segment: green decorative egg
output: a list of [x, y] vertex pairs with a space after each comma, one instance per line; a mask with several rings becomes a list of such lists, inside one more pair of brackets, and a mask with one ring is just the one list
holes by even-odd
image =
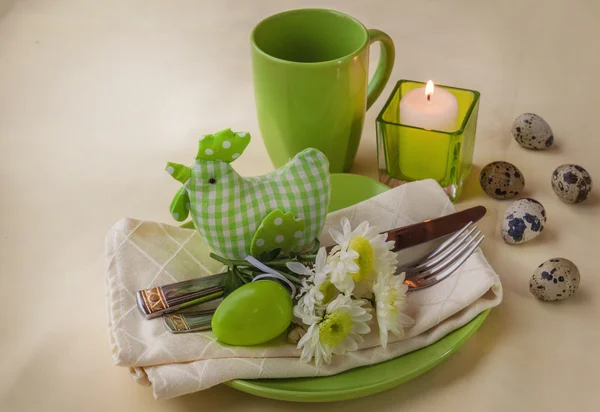
[[249, 346], [264, 343], [278, 336], [286, 330], [291, 322], [293, 314], [292, 310], [293, 304], [289, 292], [277, 282], [269, 280], [260, 280], [240, 287], [227, 296], [218, 306], [212, 319], [212, 330], [216, 337], [223, 343], [239, 346]]

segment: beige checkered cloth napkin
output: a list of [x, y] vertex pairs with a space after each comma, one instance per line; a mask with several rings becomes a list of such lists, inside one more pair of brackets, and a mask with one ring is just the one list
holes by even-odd
[[[281, 378], [329, 375], [357, 367], [384, 361], [428, 345], [467, 323], [484, 310], [498, 305], [503, 297], [499, 278], [479, 250], [448, 279], [430, 288], [409, 293], [408, 314], [415, 319], [415, 325], [407, 331], [404, 340], [392, 339], [386, 350], [378, 345], [378, 332], [375, 326], [359, 350], [345, 356], [334, 356], [333, 362], [320, 368], [298, 361], [299, 351], [285, 340], [256, 347], [232, 347], [219, 343], [210, 332], [174, 335], [166, 331], [161, 319], [145, 320], [137, 309], [135, 295], [138, 290], [218, 272], [223, 267], [209, 258], [209, 248], [196, 231], [154, 222], [123, 219], [112, 228], [106, 237], [107, 271], [107, 305], [110, 346], [115, 364], [128, 368], [135, 380], [142, 384], [151, 385], [156, 398], [168, 398], [206, 389], [232, 379]], [[456, 210], [437, 182], [428, 180], [403, 185], [359, 204], [331, 214], [327, 217], [326, 228], [338, 227], [341, 216], [347, 216], [354, 227], [365, 220], [385, 230], [452, 213]], [[323, 230], [322, 245], [330, 243], [329, 235]], [[400, 260], [415, 252], [403, 251]]]

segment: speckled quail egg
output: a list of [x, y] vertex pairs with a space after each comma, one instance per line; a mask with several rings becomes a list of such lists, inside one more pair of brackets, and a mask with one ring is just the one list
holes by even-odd
[[499, 199], [509, 199], [517, 196], [523, 190], [525, 183], [524, 176], [518, 168], [509, 162], [501, 161], [495, 161], [485, 166], [482, 170], [480, 176], [480, 184], [484, 191], [491, 197]]
[[505, 242], [509, 244], [517, 244], [526, 242], [531, 240], [538, 236], [543, 231], [546, 221], [546, 213], [542, 204], [533, 199], [527, 198], [523, 198], [512, 203], [507, 209], [504, 216], [501, 227], [501, 233]]
[[592, 188], [592, 182], [590, 174], [582, 167], [574, 164], [565, 164], [560, 166], [553, 172], [551, 180], [552, 187], [556, 195], [562, 200], [568, 203], [578, 203], [586, 200]]
[[513, 123], [512, 128], [512, 134], [516, 141], [522, 146], [529, 149], [538, 150], [548, 149], [554, 143], [554, 138], [552, 130], [547, 122], [541, 117], [532, 113], [526, 113], [517, 117]]
[[529, 284], [531, 293], [538, 298], [547, 301], [563, 300], [573, 295], [579, 286], [580, 280], [580, 274], [578, 269], [572, 261], [562, 258], [554, 258], [544, 262], [536, 269], [531, 278]]

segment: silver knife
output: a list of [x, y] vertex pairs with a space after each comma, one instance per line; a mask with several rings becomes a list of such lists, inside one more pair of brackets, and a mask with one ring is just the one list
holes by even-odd
[[[211, 301], [222, 297], [223, 291], [221, 281], [225, 274], [215, 275], [188, 280], [138, 291], [137, 296], [138, 308], [148, 320], [166, 314], [174, 312], [187, 307]], [[479, 221], [486, 213], [485, 207], [477, 206], [466, 210], [435, 219], [429, 219], [419, 223], [387, 231], [387, 241], [394, 241], [393, 251], [397, 251], [446, 236], [463, 228], [467, 223]]]

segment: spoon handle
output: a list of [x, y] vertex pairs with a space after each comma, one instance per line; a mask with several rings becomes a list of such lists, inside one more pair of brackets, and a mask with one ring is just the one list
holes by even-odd
[[222, 280], [225, 274], [221, 274], [213, 275], [179, 282], [151, 288], [138, 291], [136, 295], [137, 305], [141, 312], [148, 320], [156, 317], [182, 309], [186, 307], [208, 302], [222, 297], [224, 289], [221, 285]]

